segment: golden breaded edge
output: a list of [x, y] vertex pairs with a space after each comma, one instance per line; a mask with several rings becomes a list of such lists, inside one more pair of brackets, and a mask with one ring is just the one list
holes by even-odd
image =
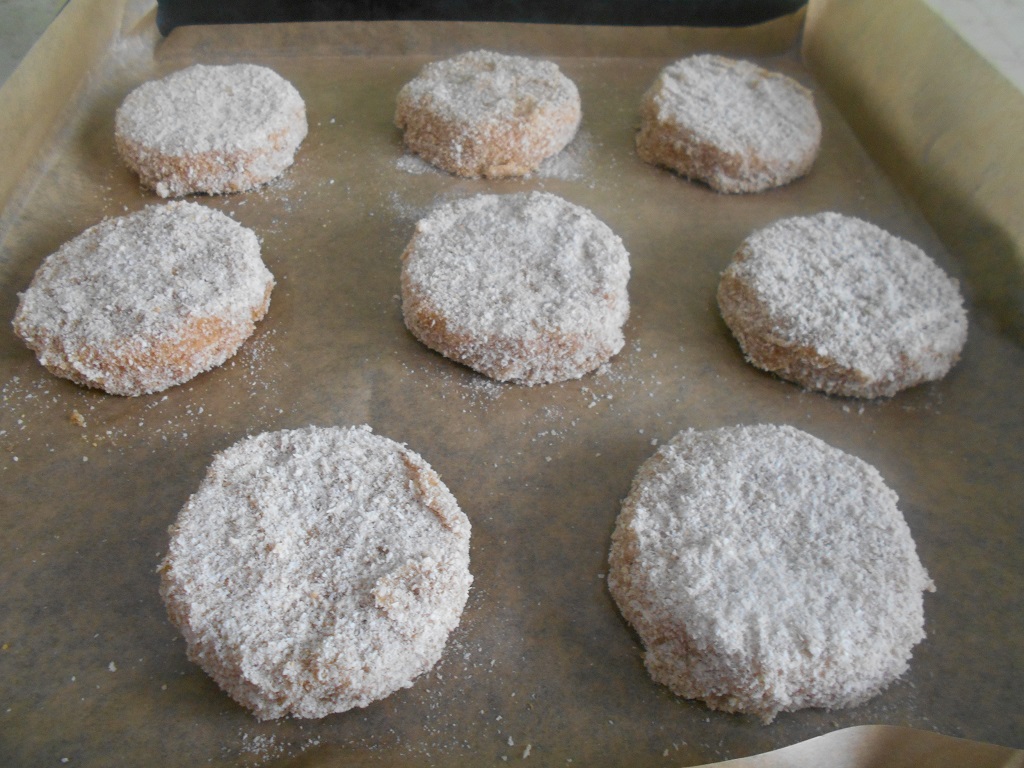
[[[430, 349], [450, 359], [498, 381], [529, 385], [544, 384], [576, 379], [595, 370], [619, 352], [624, 344], [621, 328], [597, 338], [592, 334], [561, 334], [545, 333], [529, 338], [506, 336], [492, 336], [482, 340], [469, 334], [452, 331], [444, 315], [423, 298], [403, 273], [401, 293], [404, 323], [413, 336]], [[610, 295], [605, 297], [610, 310], [628, 297]]]
[[648, 93], [641, 106], [641, 128], [636, 138], [637, 155], [647, 163], [669, 169], [689, 179], [705, 183], [717, 192], [730, 194], [743, 193], [756, 193], [787, 184], [807, 174], [813, 165], [820, 147], [820, 142], [809, 144], [795, 163], [783, 165], [772, 163], [753, 153], [729, 152], [713, 143], [702, 141], [690, 130], [673, 122], [659, 121], [653, 95]]
[[831, 357], [819, 354], [813, 347], [787, 342], [776, 331], [777, 326], [772, 314], [741, 279], [727, 271], [721, 278], [716, 294], [721, 316], [737, 341], [748, 362], [755, 366], [806, 388], [834, 395], [869, 399], [892, 396], [903, 390], [934, 379], [927, 371], [939, 368], [947, 372], [960, 357], [936, 352], [934, 360], [925, 365], [902, 354], [898, 363], [890, 368], [885, 376], [873, 377], [860, 370], [842, 364]]
[[398, 95], [395, 123], [403, 132], [404, 142], [409, 149], [433, 165], [455, 175], [468, 178], [497, 178], [523, 176], [535, 171], [544, 160], [562, 150], [573, 139], [581, 119], [579, 105], [545, 106], [533, 111], [528, 118], [502, 122], [489, 121], [473, 125], [446, 119], [430, 109], [428, 105], [421, 105]]
[[268, 310], [274, 282], [270, 281], [260, 302], [240, 317], [220, 316], [194, 317], [185, 319], [174, 336], [148, 339], [131, 338], [107, 347], [84, 346], [69, 350], [60, 336], [47, 333], [33, 326], [19, 314], [14, 321], [14, 331], [37, 355], [41, 364], [56, 376], [68, 379], [81, 386], [99, 389], [115, 395], [136, 396], [154, 393], [185, 382], [204, 372], [220, 365], [234, 355], [255, 330], [255, 324], [263, 318]]
[[247, 191], [274, 180], [293, 164], [295, 153], [308, 130], [304, 109], [296, 112], [285, 128], [268, 135], [263, 145], [255, 150], [230, 152], [215, 150], [180, 155], [164, 153], [127, 137], [115, 131], [115, 143], [118, 153], [129, 169], [139, 176], [142, 186], [155, 192], [161, 197], [179, 197], [195, 193], [222, 194]]

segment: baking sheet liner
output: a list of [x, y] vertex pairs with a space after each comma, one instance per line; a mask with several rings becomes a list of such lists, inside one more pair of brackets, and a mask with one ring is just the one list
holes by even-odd
[[[1024, 353], [977, 294], [967, 256], [946, 245], [897, 180], [886, 176], [797, 52], [803, 15], [745, 30], [628, 30], [480, 24], [307, 24], [181, 28], [161, 42], [152, 33], [152, 20], [130, 4], [99, 28], [106, 54], [83, 73], [74, 98], [36, 50], [0, 94], [11, 105], [39, 104], [57, 123], [32, 125], [44, 148], [27, 163], [4, 162], [10, 194], [0, 225], [0, 317], [13, 317], [17, 298], [46, 254], [100, 219], [159, 203], [119, 164], [112, 141], [113, 112], [132, 86], [192, 63], [257, 62], [271, 67], [294, 83], [307, 101], [311, 132], [281, 180], [248, 194], [195, 198], [256, 230], [277, 285], [267, 317], [233, 361], [184, 385], [153, 396], [124, 400], [50, 377], [10, 332], [0, 335], [0, 513], [3, 517], [0, 569], [0, 761], [6, 764], [141, 765], [476, 765], [528, 760], [545, 765], [693, 765], [754, 755], [830, 733], [850, 765], [881, 765], [877, 753], [850, 745], [885, 744], [894, 731], [846, 728], [871, 724], [902, 727], [899, 744], [915, 744], [933, 733], [1019, 747], [1021, 732], [1021, 528]], [[677, 430], [759, 422], [790, 423], [874, 464], [895, 491], [938, 592], [925, 596], [927, 639], [916, 648], [908, 673], [881, 695], [855, 710], [782, 713], [771, 726], [679, 699], [648, 679], [637, 638], [620, 617], [604, 585], [610, 531], [636, 467]], [[167, 546], [167, 527], [201, 479], [213, 453], [254, 432], [311, 425], [365, 424], [421, 453], [442, 476], [473, 524], [471, 598], [440, 664], [412, 686], [366, 708], [314, 721], [257, 722], [189, 661], [157, 595], [156, 567]], [[398, 297], [399, 257], [418, 218], [439, 204], [465, 195], [543, 189], [590, 208], [622, 237], [633, 262], [626, 348], [602, 370], [577, 381], [531, 388], [494, 383], [423, 348], [403, 328]], [[970, 300], [970, 335], [963, 359], [946, 380], [866, 403], [807, 392], [749, 367], [717, 313], [714, 296], [719, 274], [744, 236], [779, 217], [825, 210], [861, 216], [919, 244], [963, 283]], [[807, 179], [757, 196], [724, 196], [638, 161], [633, 148], [639, 98], [661, 68], [674, 59], [707, 49], [751, 58], [813, 87], [825, 127], [821, 156]], [[392, 119], [395, 93], [428, 60], [475, 47], [547, 56], [578, 84], [585, 110], [579, 137], [563, 154], [526, 180], [458, 180], [405, 155]], [[74, 58], [79, 31], [64, 40], [56, 23], [48, 48]], [[73, 1], [58, 20], [87, 19], [89, 3]], [[10, 148], [29, 138], [0, 117]]]

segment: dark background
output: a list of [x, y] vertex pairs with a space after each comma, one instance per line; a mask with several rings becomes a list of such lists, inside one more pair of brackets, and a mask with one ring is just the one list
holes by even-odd
[[175, 26], [193, 24], [344, 20], [446, 20], [647, 26], [656, 25], [717, 26], [740, 26], [762, 22], [794, 11], [805, 4], [806, 0], [589, 0], [580, 3], [562, 0], [507, 0], [496, 3], [483, 3], [478, 0], [220, 0], [159, 0], [157, 24], [162, 34], [167, 35]]

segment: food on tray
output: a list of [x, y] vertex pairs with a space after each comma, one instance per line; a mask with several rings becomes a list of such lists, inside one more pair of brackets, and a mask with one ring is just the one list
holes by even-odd
[[638, 155], [647, 162], [666, 167], [692, 179], [703, 182], [720, 193], [741, 193], [758, 192], [788, 183], [808, 173], [817, 155], [821, 137], [821, 124], [810, 91], [788, 76], [766, 70], [746, 61], [733, 60], [715, 55], [697, 55], [676, 62], [664, 69], [643, 97], [641, 109], [642, 126], [637, 138]]
[[189, 658], [203, 668], [228, 694], [263, 720], [282, 716], [319, 717], [366, 705], [407, 686], [435, 665], [462, 613], [472, 580], [469, 570], [470, 523], [436, 473], [417, 453], [364, 427], [285, 430], [245, 438], [216, 456], [197, 492], [191, 496], [172, 527], [169, 551], [161, 566], [161, 591], [171, 619], [185, 637]]
[[292, 164], [296, 150], [308, 132], [304, 101], [296, 89], [273, 70], [258, 65], [241, 64], [225, 66], [194, 65], [157, 80], [144, 83], [127, 95], [115, 116], [115, 138], [118, 151], [129, 168], [139, 175], [142, 184], [162, 197], [175, 197], [196, 193], [217, 194], [244, 191], [273, 180]]
[[872, 466], [790, 426], [763, 425], [681, 432], [640, 467], [615, 526], [610, 555], [609, 588], [617, 604], [645, 645], [645, 664], [653, 679], [683, 697], [703, 700], [713, 709], [753, 714], [770, 722], [779, 712], [811, 707], [838, 708], [856, 705], [877, 693], [906, 671], [912, 648], [923, 638], [923, 591], [934, 591], [897, 504], [897, 497]]
[[582, 115], [577, 87], [551, 62], [484, 51], [475, 51], [426, 65], [418, 76], [404, 86], [397, 96], [395, 123], [403, 131], [406, 146], [434, 166], [463, 177], [502, 177], [526, 175], [536, 169], [542, 161], [563, 149], [574, 138]]
[[588, 210], [551, 194], [535, 192], [506, 195], [479, 195], [441, 206], [419, 222], [403, 256], [401, 287], [403, 315], [408, 328], [424, 345], [493, 379], [533, 385], [578, 378], [613, 357], [624, 346], [623, 326], [630, 312], [627, 287], [630, 271], [629, 256], [618, 236]]
[[718, 299], [721, 313], [751, 363], [804, 386], [832, 394], [869, 398], [892, 395], [905, 388], [943, 377], [959, 358], [967, 333], [967, 317], [957, 282], [949, 277], [918, 247], [864, 221], [835, 213], [783, 219], [751, 235], [741, 246], [719, 282]]
[[44, 260], [21, 299], [13, 322], [15, 332], [36, 354], [41, 364], [58, 376], [114, 394], [133, 396], [161, 391], [219, 365], [235, 353], [267, 311], [274, 280], [261, 259], [257, 235], [223, 214], [191, 202], [171, 202], [105, 221], [87, 229]]

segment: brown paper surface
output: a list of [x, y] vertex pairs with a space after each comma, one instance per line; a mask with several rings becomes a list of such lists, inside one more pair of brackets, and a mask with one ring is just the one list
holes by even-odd
[[[113, 112], [132, 86], [194, 62], [252, 61], [270, 66], [294, 83], [306, 99], [311, 131], [285, 177], [249, 194], [196, 198], [256, 230], [277, 283], [268, 316], [233, 361], [180, 387], [135, 400], [106, 396], [49, 376], [10, 332], [0, 334], [0, 482], [3, 554], [0, 560], [0, 763], [96, 765], [481, 765], [526, 759], [544, 765], [693, 765], [762, 753], [847, 727], [868, 724], [907, 726], [983, 742], [1018, 745], [1021, 737], [1021, 572], [1019, 562], [1024, 351], [974, 302], [965, 357], [946, 379], [882, 401], [862, 402], [809, 393], [747, 366], [714, 306], [718, 275], [747, 233], [782, 216], [832, 209], [861, 216], [919, 244], [972, 291], [971, 272], [874, 161], [795, 51], [801, 17], [750, 30], [629, 30], [469, 24], [331, 24], [182, 28], [153, 48], [149, 30], [116, 37], [27, 168], [3, 162], [14, 192], [0, 222], [0, 317], [13, 317], [18, 297], [45, 256], [99, 219], [157, 203], [118, 162], [112, 140]], [[679, 699], [648, 679], [637, 639], [618, 614], [604, 583], [611, 526], [637, 466], [677, 430], [760, 422], [791, 423], [873, 464], [895, 491], [938, 591], [925, 597], [927, 639], [916, 648], [907, 674], [870, 702], [849, 711], [783, 713], [771, 726]], [[465, 614], [438, 667], [407, 689], [365, 708], [314, 721], [257, 722], [185, 658], [184, 644], [164, 615], [155, 569], [167, 546], [167, 529], [215, 453], [249, 433], [311, 424], [367, 424], [421, 453], [442, 476], [473, 524], [472, 569], [476, 580]], [[399, 257], [418, 218], [439, 203], [469, 194], [543, 189], [590, 208], [621, 236], [632, 257], [627, 347], [601, 371], [577, 381], [531, 388], [494, 383], [425, 349], [403, 329], [398, 298]], [[756, 196], [724, 196], [638, 161], [633, 148], [639, 97], [665, 63], [704, 49], [744, 55], [814, 87], [825, 127], [822, 153], [810, 176], [787, 187]], [[579, 85], [585, 113], [579, 139], [543, 171], [526, 180], [468, 181], [444, 175], [405, 155], [392, 119], [395, 93], [429, 59], [482, 46], [549, 56]]]

